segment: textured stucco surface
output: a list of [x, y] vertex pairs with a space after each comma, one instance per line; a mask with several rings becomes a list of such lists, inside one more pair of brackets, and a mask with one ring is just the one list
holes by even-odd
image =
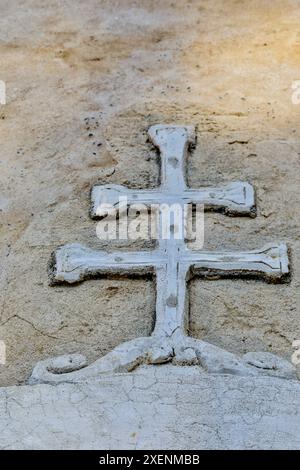
[[1, 440], [0, 448], [9, 449], [184, 449], [300, 449], [300, 386], [299, 382], [265, 377], [245, 377], [209, 375], [194, 367], [150, 366], [129, 374], [107, 375], [98, 380], [74, 384], [22, 386], [0, 389], [0, 418]]
[[155, 300], [155, 286], [148, 280], [93, 280], [79, 286], [49, 288], [46, 267], [51, 253], [58, 245], [75, 242], [95, 248], [104, 247], [96, 238], [95, 223], [88, 218], [90, 186], [98, 182], [126, 184], [132, 187], [154, 187], [159, 179], [156, 152], [147, 141], [146, 131], [150, 125], [165, 122], [186, 123], [198, 126], [198, 144], [188, 163], [189, 184], [194, 187], [248, 179], [257, 189], [258, 215], [257, 219], [227, 218], [218, 214], [206, 214], [205, 249], [254, 249], [273, 241], [286, 241], [290, 245], [292, 256], [292, 279], [290, 285], [273, 285], [252, 281], [193, 281], [190, 286], [191, 334], [239, 354], [253, 350], [274, 352], [289, 358], [292, 352], [292, 341], [300, 338], [299, 306], [300, 302], [299, 134], [299, 107], [291, 103], [291, 83], [299, 78], [299, 3], [295, 1], [178, 1], [174, 0], [108, 1], [39, 1], [2, 0], [0, 23], [0, 79], [7, 83], [7, 105], [0, 108], [1, 148], [0, 153], [0, 336], [7, 344], [7, 365], [0, 367], [0, 386], [24, 382], [36, 361], [60, 354], [82, 352], [92, 362], [123, 341], [150, 334], [153, 323]]

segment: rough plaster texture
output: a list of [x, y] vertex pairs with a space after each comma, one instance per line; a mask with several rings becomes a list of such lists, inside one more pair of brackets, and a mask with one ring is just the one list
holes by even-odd
[[[300, 9], [297, 1], [269, 0], [251, 2], [191, 0], [54, 1], [18, 0], [2, 0], [0, 23], [0, 79], [7, 83], [7, 105], [0, 108], [1, 151], [0, 156], [0, 338], [7, 344], [7, 365], [0, 367], [0, 386], [25, 382], [37, 360], [66, 373], [66, 360], [49, 361], [49, 357], [78, 351], [85, 356], [71, 356], [79, 367], [91, 363], [125, 341], [150, 335], [154, 325], [155, 289], [150, 280], [93, 280], [77, 286], [49, 288], [46, 267], [50, 254], [56, 247], [73, 241], [100, 250], [108, 247], [95, 238], [95, 222], [88, 219], [90, 187], [94, 184], [122, 184], [137, 189], [154, 189], [160, 177], [156, 151], [146, 138], [149, 126], [163, 122], [187, 123], [197, 126], [198, 143], [188, 162], [188, 179], [190, 187], [218, 186], [236, 181], [248, 181], [256, 187], [258, 211], [257, 219], [231, 219], [215, 214], [206, 215], [205, 250], [251, 250], [271, 242], [287, 241], [291, 249], [292, 275], [290, 284], [274, 285], [257, 281], [221, 280], [215, 282], [191, 280], [189, 334], [238, 354], [244, 365], [264, 370], [262, 355], [242, 355], [250, 351], [270, 351], [290, 359], [292, 340], [300, 339], [299, 306], [300, 302], [299, 185], [299, 108], [291, 103], [291, 81], [300, 78], [298, 62]], [[198, 355], [209, 374], [200, 367], [149, 366], [124, 374], [95, 376], [87, 381], [0, 388], [1, 448], [251, 448], [300, 448], [300, 382], [261, 375], [245, 376], [233, 356], [222, 353], [217, 362], [218, 349], [208, 345], [211, 362], [205, 363], [205, 348]], [[288, 376], [288, 365], [267, 355], [268, 371]], [[240, 375], [224, 375], [224, 358], [235, 366]], [[149, 244], [138, 242], [134, 249], [150, 248]], [[110, 248], [128, 248], [125, 243]]]
[[160, 122], [181, 122], [198, 126], [198, 143], [189, 161], [188, 172], [190, 187], [217, 185], [243, 180], [251, 182], [257, 190], [258, 214], [257, 219], [227, 218], [212, 214], [206, 216], [205, 248], [219, 250], [253, 249], [270, 242], [284, 240], [290, 244], [292, 256], [292, 279], [289, 285], [268, 285], [256, 281], [222, 280], [214, 282], [193, 279], [190, 287], [191, 335], [240, 354], [253, 350], [274, 352], [290, 358], [292, 340], [300, 339], [299, 306], [300, 245], [299, 240], [299, 108], [291, 103], [291, 81], [298, 78], [299, 2], [271, 1], [238, 2], [232, 1], [118, 1], [55, 2], [50, 0], [42, 6], [37, 0], [22, 1], [2, 0], [1, 5], [0, 32], [0, 78], [7, 82], [7, 105], [0, 109], [1, 148], [0, 169], [0, 303], [0, 337], [7, 343], [7, 366], [0, 366], [0, 385], [24, 382], [36, 362], [58, 354], [82, 352], [91, 362], [126, 340], [149, 335], [152, 329], [155, 304], [155, 287], [149, 280], [93, 280], [76, 287], [49, 288], [46, 267], [50, 254], [57, 246], [74, 241], [99, 250], [106, 247], [95, 238], [95, 222], [88, 219], [89, 192], [93, 183], [125, 184], [133, 188], [154, 188], [158, 180], [157, 152], [147, 141], [147, 128]]
[[42, 385], [2, 388], [0, 394], [1, 448], [12, 449], [153, 449], [300, 449], [300, 382], [266, 377], [241, 377], [207, 374], [194, 367], [167, 366], [148, 366], [129, 374], [116, 374], [103, 376], [99, 379], [76, 384]]

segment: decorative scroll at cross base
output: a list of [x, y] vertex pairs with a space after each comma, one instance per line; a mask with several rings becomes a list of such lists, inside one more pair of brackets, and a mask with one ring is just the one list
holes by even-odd
[[[187, 300], [187, 283], [194, 275], [213, 279], [224, 277], [244, 277], [261, 278], [271, 282], [279, 282], [285, 280], [289, 272], [287, 248], [284, 244], [270, 244], [259, 250], [240, 252], [217, 252], [193, 251], [188, 249], [184, 240], [171, 239], [167, 240], [160, 238], [156, 249], [152, 251], [110, 253], [92, 250], [77, 244], [63, 246], [55, 252], [51, 275], [52, 283], [77, 283], [93, 277], [114, 275], [118, 274], [127, 276], [152, 274], [156, 279], [156, 321], [154, 331], [150, 337], [140, 338], [124, 343], [102, 358], [88, 366], [84, 357], [80, 355], [68, 355], [39, 362], [34, 368], [30, 381], [55, 383], [68, 381], [72, 382], [86, 379], [104, 373], [130, 371], [142, 364], [159, 364], [171, 361], [175, 364], [193, 365], [197, 364], [214, 373], [228, 373], [244, 375], [269, 374], [285, 377], [295, 377], [295, 369], [291, 364], [269, 353], [248, 353], [241, 358], [208, 343], [187, 336], [188, 315]], [[106, 186], [95, 186], [92, 191], [91, 215], [94, 219], [102, 215], [98, 209], [101, 204], [109, 202], [117, 206], [119, 194], [126, 194], [129, 202], [142, 202], [146, 204], [175, 203], [183, 204], [201, 202], [210, 210], [221, 210], [228, 215], [255, 215], [254, 189], [247, 183], [234, 183], [220, 188], [190, 189], [185, 186], [185, 162], [189, 145], [195, 143], [194, 128], [168, 125], [150, 127], [149, 137], [161, 152], [161, 187], [157, 190], [139, 191], [112, 185]]]

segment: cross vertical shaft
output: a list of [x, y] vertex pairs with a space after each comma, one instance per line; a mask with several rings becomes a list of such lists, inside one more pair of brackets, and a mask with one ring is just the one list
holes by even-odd
[[[180, 260], [183, 252], [185, 252], [184, 233], [180, 233], [178, 238], [175, 237], [174, 225], [171, 220], [169, 222], [171, 226], [166, 228], [170, 235], [170, 239], [162, 240], [162, 226], [167, 222], [163, 219], [163, 215], [160, 211], [159, 218], [159, 249], [165, 253], [167, 260], [166, 265], [157, 269], [156, 272], [157, 299], [156, 306], [156, 322], [153, 334], [158, 335], [172, 336], [176, 330], [179, 333], [183, 334], [185, 329], [185, 312], [187, 267], [182, 264]], [[181, 220], [176, 221], [181, 224], [181, 232], [183, 232], [184, 222], [184, 214], [183, 207], [186, 201], [181, 196], [186, 188], [186, 161], [188, 146], [195, 142], [194, 129], [190, 127], [166, 126], [154, 126], [149, 129], [149, 135], [153, 143], [159, 150], [161, 157], [161, 189], [169, 192], [177, 196], [176, 203], [180, 205], [180, 216]]]

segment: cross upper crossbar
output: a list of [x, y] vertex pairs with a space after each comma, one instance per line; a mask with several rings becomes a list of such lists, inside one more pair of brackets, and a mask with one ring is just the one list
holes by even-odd
[[110, 204], [118, 208], [119, 196], [126, 196], [129, 204], [142, 203], [147, 205], [165, 203], [169, 204], [176, 203], [186, 204], [193, 203], [203, 204], [206, 210], [222, 211], [228, 215], [242, 215], [255, 217], [256, 213], [254, 190], [250, 183], [244, 182], [234, 182], [218, 187], [208, 187], [200, 189], [191, 189], [186, 186], [186, 158], [188, 146], [196, 143], [194, 128], [190, 126], [169, 126], [159, 125], [149, 128], [149, 136], [155, 146], [159, 149], [161, 159], [160, 188], [153, 190], [135, 190], [119, 185], [96, 185], [92, 188], [91, 197], [91, 208], [90, 213], [92, 218], [96, 219], [102, 216], [101, 208], [106, 204]]

